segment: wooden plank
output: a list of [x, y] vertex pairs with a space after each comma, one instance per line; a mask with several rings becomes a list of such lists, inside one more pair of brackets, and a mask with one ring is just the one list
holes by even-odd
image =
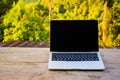
[[22, 43], [17, 46], [22, 47], [28, 44], [29, 42], [30, 41], [26, 41]]
[[48, 43], [42, 43], [44, 44], [40, 44], [39, 47], [45, 47], [49, 48], [50, 46], [50, 44]]
[[41, 46], [46, 43], [44, 42], [42, 42], [38, 45]]
[[[8, 62], [6, 61], [13, 62], [48, 62], [49, 52], [50, 51], [49, 48], [0, 48], [0, 61]], [[111, 64], [110, 63], [114, 64], [112, 63], [120, 64], [120, 50], [116, 49], [100, 49], [100, 52], [104, 62], [107, 63]]]
[[[3, 43], [4, 42], [0, 42], [0, 45], [2, 45]], [[1, 47], [2, 46], [0, 46], [0, 47]]]
[[8, 45], [8, 47], [13, 47], [18, 45], [22, 43], [24, 41], [19, 41], [18, 39], [18, 41], [11, 43], [13, 44]]
[[48, 57], [49, 49], [47, 48], [48, 49], [44, 48], [4, 48], [0, 49], [0, 61], [3, 62], [48, 62], [48, 59], [49, 55]]
[[[40, 53], [41, 54], [42, 53], [42, 54], [49, 54], [50, 49], [49, 48], [28, 48], [28, 47], [20, 47], [18, 48], [18, 47], [2, 47], [0, 48], [0, 53], [7, 53], [8, 52], [8, 53], [20, 53], [23, 54], [27, 52], [34, 52], [34, 53]], [[40, 52], [42, 52], [40, 53]]]
[[31, 42], [25, 46], [29, 47], [33, 47], [33, 45], [37, 42], [34, 41], [32, 42]]
[[1, 47], [5, 47], [15, 42], [13, 41], [9, 41], [11, 42], [2, 43], [0, 46]]
[[1, 62], [0, 65], [0, 80], [119, 80], [120, 76], [119, 78], [120, 72], [120, 64], [114, 65], [108, 65], [106, 70], [104, 71], [79, 71], [81, 70], [77, 71], [49, 71], [47, 67], [49, 65], [46, 63], [9, 63]]

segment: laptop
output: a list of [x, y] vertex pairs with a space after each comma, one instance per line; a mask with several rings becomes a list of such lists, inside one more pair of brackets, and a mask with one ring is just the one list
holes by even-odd
[[50, 32], [51, 30], [50, 37], [50, 51], [49, 60], [48, 69], [53, 70], [104, 70], [105, 68], [104, 64], [103, 63], [102, 59], [99, 52], [98, 43], [98, 21], [96, 20], [51, 20], [50, 25]]

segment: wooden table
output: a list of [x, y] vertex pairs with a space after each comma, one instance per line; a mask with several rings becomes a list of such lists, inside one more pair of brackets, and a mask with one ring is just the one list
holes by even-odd
[[106, 68], [105, 71], [70, 71], [49, 71], [47, 67], [49, 67], [48, 66], [49, 48], [14, 48], [6, 47], [8, 48], [2, 48], [1, 46], [0, 51], [0, 80], [120, 80], [120, 49], [100, 49], [101, 55], [102, 57]]

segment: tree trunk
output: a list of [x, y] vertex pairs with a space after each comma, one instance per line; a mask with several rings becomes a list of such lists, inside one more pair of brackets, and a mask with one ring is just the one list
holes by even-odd
[[103, 19], [102, 32], [103, 36], [102, 37], [103, 43], [106, 47], [107, 36], [107, 32], [106, 32], [108, 25], [107, 15], [108, 7], [107, 6], [108, 2], [106, 1], [104, 4], [104, 14]]
[[54, 0], [48, 0], [50, 1], [49, 8], [49, 18], [51, 21], [52, 17], [51, 13], [52, 7], [52, 1]]

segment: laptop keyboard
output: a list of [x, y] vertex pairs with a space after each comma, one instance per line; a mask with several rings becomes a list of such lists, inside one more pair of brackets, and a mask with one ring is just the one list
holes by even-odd
[[52, 56], [52, 61], [99, 61], [97, 53], [65, 53], [61, 52], [63, 53], [53, 53]]

